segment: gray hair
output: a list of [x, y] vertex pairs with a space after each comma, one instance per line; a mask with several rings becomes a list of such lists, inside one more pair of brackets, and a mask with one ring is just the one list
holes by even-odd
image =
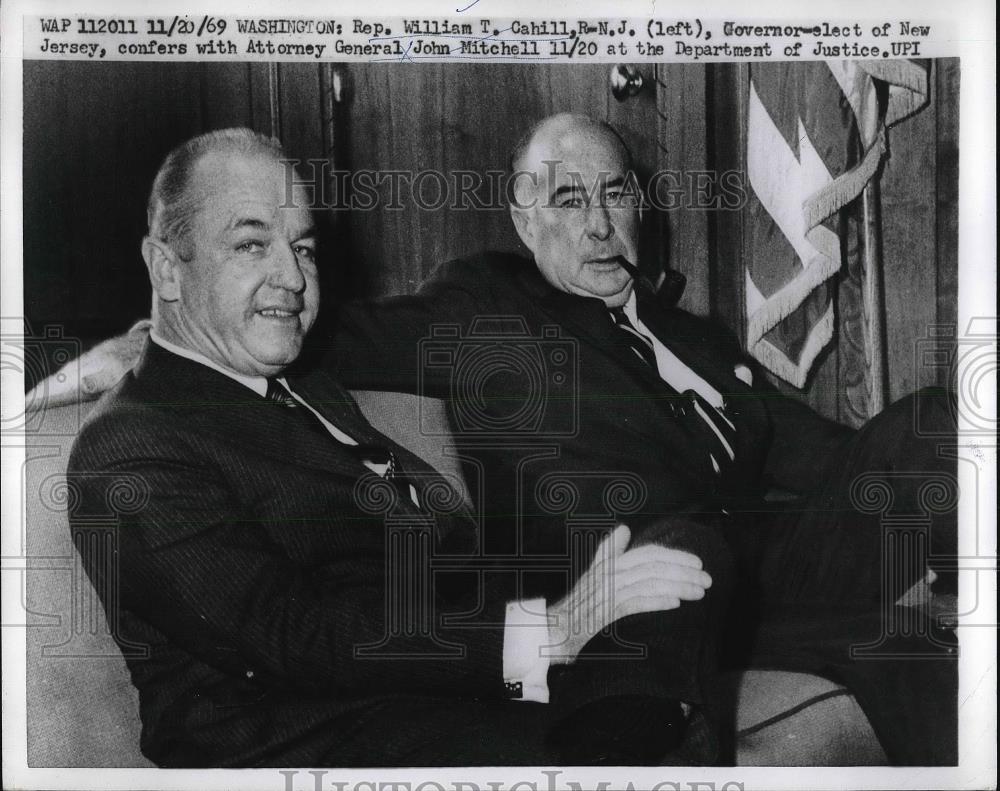
[[191, 194], [191, 176], [200, 159], [210, 153], [230, 153], [248, 156], [265, 156], [279, 160], [286, 157], [279, 140], [245, 128], [230, 128], [205, 133], [192, 138], [178, 146], [169, 153], [160, 167], [154, 180], [147, 207], [148, 235], [169, 244], [181, 259], [187, 261], [193, 257], [189, 235], [193, 218], [199, 207], [197, 196]]

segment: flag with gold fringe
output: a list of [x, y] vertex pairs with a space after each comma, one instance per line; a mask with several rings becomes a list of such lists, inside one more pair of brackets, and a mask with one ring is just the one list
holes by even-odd
[[911, 60], [751, 63], [747, 123], [747, 172], [750, 185], [746, 231], [748, 251], [745, 279], [745, 300], [748, 351], [769, 370], [797, 387], [803, 387], [814, 362], [834, 334], [834, 309], [831, 279], [842, 269], [842, 210], [853, 202], [877, 173], [886, 151], [886, 129], [920, 109], [927, 101], [927, 65], [912, 61]]

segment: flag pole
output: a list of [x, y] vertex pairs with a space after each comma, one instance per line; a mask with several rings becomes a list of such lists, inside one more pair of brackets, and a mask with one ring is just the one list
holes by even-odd
[[865, 373], [868, 395], [868, 418], [873, 417], [884, 409], [886, 398], [886, 370], [885, 309], [879, 209], [878, 171], [865, 186], [862, 193], [863, 237], [863, 248], [862, 252], [864, 269], [863, 296]]

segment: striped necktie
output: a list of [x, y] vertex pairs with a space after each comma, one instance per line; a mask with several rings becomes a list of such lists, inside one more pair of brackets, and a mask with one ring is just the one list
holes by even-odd
[[[410, 482], [403, 469], [396, 454], [390, 449], [373, 445], [351, 445], [340, 442], [339, 444], [363, 463], [370, 463], [385, 467], [382, 477], [393, 484], [407, 500], [411, 499]], [[299, 409], [302, 405], [277, 378], [268, 378], [265, 398], [270, 402], [288, 409]], [[327, 438], [337, 441], [310, 409], [305, 409], [300, 412], [308, 417], [310, 428], [322, 432]], [[414, 487], [415, 496], [419, 499], [419, 491]]]
[[[690, 418], [689, 424], [705, 437], [714, 451], [709, 453], [712, 469], [720, 475], [730, 468], [735, 456], [736, 440], [736, 428], [727, 417], [694, 391], [690, 389], [677, 395], [670, 408], [675, 417]], [[625, 335], [630, 347], [637, 356], [659, 373], [652, 341], [635, 327], [628, 318], [623, 307], [609, 309], [617, 327]]]
[[289, 408], [297, 408], [301, 405], [291, 394], [289, 390], [276, 378], [266, 378], [267, 388], [265, 396], [268, 401]]
[[623, 307], [610, 308], [611, 315], [617, 328], [625, 337], [630, 347], [636, 355], [656, 371], [658, 370], [654, 348], [651, 340], [637, 330], [627, 316]]

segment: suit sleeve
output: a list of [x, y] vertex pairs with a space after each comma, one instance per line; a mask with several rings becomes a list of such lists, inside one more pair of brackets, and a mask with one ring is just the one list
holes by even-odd
[[[92, 523], [79, 515], [101, 513], [123, 479], [142, 482], [127, 514], [122, 515], [117, 530], [117, 586], [120, 606], [164, 635], [171, 644], [226, 674], [305, 692], [359, 696], [390, 693], [503, 696], [504, 592], [483, 586], [469, 596], [448, 601], [435, 598], [431, 616], [476, 612], [480, 629], [457, 629], [440, 626], [431, 634], [400, 634], [384, 646], [390, 610], [384, 559], [348, 553], [320, 564], [291, 558], [246, 511], [238, 508], [220, 471], [198, 461], [200, 457], [174, 435], [150, 435], [147, 427], [141, 436], [115, 430], [95, 442], [87, 435], [83, 443], [97, 453], [74, 452], [69, 471], [82, 497], [71, 524], [79, 546]], [[97, 590], [108, 590], [107, 568], [84, 561]], [[342, 529], [337, 520], [350, 520], [349, 514], [330, 514], [330, 525], [316, 525], [320, 529]], [[130, 450], [157, 447], [155, 454]]]
[[444, 336], [446, 344], [466, 334], [475, 316], [491, 313], [492, 297], [485, 278], [476, 279], [476, 265], [473, 261], [457, 260], [442, 265], [415, 295], [344, 304], [340, 307], [337, 322], [329, 344], [327, 361], [336, 378], [348, 389], [386, 390], [412, 393], [440, 398], [448, 398], [451, 375], [448, 366], [427, 365], [428, 341]]

